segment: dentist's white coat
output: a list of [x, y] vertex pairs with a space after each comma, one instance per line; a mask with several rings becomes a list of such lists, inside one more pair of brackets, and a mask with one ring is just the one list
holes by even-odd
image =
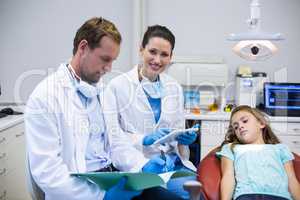
[[69, 175], [73, 172], [86, 172], [85, 152], [89, 136], [88, 129], [89, 125], [87, 112], [84, 109], [79, 97], [76, 92], [72, 80], [69, 75], [66, 65], [62, 64], [57, 71], [41, 82], [36, 88], [30, 97], [27, 103], [25, 118], [26, 135], [29, 164], [33, 179], [45, 194], [45, 200], [98, 200], [103, 198], [104, 194], [96, 185]]
[[[136, 65], [132, 70], [113, 79], [105, 89], [103, 106], [105, 119], [109, 136], [112, 157], [112, 161], [115, 167], [123, 171], [141, 171], [141, 169], [149, 160], [152, 156], [160, 153], [160, 149], [157, 147], [144, 147], [142, 144], [143, 137], [147, 134], [149, 134], [157, 128], [165, 127], [168, 128], [184, 128], [185, 124], [183, 109], [183, 95], [181, 86], [172, 78], [164, 73], [160, 74], [160, 79], [164, 93], [161, 103], [161, 115], [157, 124], [155, 123], [155, 119], [150, 105], [138, 78], [138, 70]], [[189, 151], [187, 146], [180, 145], [179, 149], [176, 141], [170, 145], [163, 147], [160, 145], [166, 152], [175, 152], [179, 155], [181, 159], [187, 161], [189, 157]]]

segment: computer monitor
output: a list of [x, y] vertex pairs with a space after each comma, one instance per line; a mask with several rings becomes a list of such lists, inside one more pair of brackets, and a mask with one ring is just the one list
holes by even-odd
[[264, 85], [264, 109], [269, 115], [274, 116], [295, 116], [299, 117], [300, 115], [300, 83], [285, 83], [269, 82], [265, 82]]

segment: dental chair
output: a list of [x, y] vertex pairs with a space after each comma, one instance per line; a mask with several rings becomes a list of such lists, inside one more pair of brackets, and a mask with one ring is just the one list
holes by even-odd
[[[201, 195], [203, 200], [219, 200], [220, 198], [220, 191], [221, 173], [220, 160], [215, 156], [215, 152], [219, 149], [215, 148], [206, 155], [200, 163], [200, 164], [197, 170], [198, 178], [198, 180], [201, 184]], [[295, 158], [293, 161], [296, 177], [300, 183], [300, 156], [294, 153], [293, 153]]]

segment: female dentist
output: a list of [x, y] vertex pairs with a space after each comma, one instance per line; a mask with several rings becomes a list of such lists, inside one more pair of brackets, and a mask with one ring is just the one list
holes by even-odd
[[[197, 133], [193, 131], [187, 132], [177, 137], [175, 141], [165, 144], [151, 145], [157, 140], [170, 132], [172, 129], [177, 128], [184, 129], [185, 123], [183, 109], [183, 95], [181, 86], [173, 78], [162, 72], [164, 72], [170, 63], [175, 43], [175, 37], [169, 29], [159, 25], [149, 26], [144, 35], [140, 49], [141, 63], [136, 66], [130, 71], [115, 78], [109, 83], [105, 91], [103, 106], [105, 119], [107, 126], [111, 148], [112, 161], [115, 167], [122, 171], [129, 171], [133, 172], [140, 171], [159, 173], [183, 168], [196, 169], [189, 160], [189, 150], [188, 145], [196, 141]], [[169, 181], [168, 185], [168, 189], [175, 192], [183, 197], [187, 197], [187, 193], [182, 190], [182, 181], [178, 180], [175, 184]]]

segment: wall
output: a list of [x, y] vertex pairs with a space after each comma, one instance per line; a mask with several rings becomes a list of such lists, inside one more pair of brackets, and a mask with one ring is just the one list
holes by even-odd
[[[131, 1], [117, 0], [110, 1], [92, 0], [81, 1], [77, 0], [28, 0], [24, 1], [14, 0], [0, 0], [0, 23], [1, 27], [0, 48], [0, 80], [2, 87], [2, 94], [0, 97], [0, 102], [11, 102], [13, 101], [22, 102], [26, 101], [36, 84], [49, 73], [53, 72], [61, 62], [68, 60], [72, 56], [73, 39], [78, 28], [89, 18], [95, 16], [103, 16], [115, 23], [119, 29], [123, 37], [123, 41], [119, 58], [113, 65], [113, 69], [124, 71], [128, 70], [131, 63], [131, 59], [132, 11]], [[17, 91], [13, 92], [16, 87]]]
[[231, 50], [235, 43], [225, 39], [231, 33], [247, 32], [246, 20], [250, 17], [250, 0], [228, 0], [224, 1], [216, 0], [190, 0], [186, 1], [176, 0], [152, 0], [147, 2], [148, 14], [147, 12], [148, 24], [152, 25], [157, 23], [167, 25], [176, 34], [176, 39], [175, 56], [188, 56], [192, 55], [200, 57], [221, 57], [228, 63], [230, 70], [230, 79], [233, 80], [237, 67], [241, 65], [248, 65], [252, 67], [254, 71], [266, 71], [273, 81], [275, 73], [277, 81], [287, 80], [291, 82], [300, 82], [299, 69], [300, 35], [300, 0], [260, 0], [262, 24], [261, 27], [264, 31], [273, 33], [281, 32], [286, 39], [283, 41], [274, 42], [279, 46], [279, 52], [274, 56], [268, 60], [263, 62], [247, 62], [234, 54]]
[[[298, 52], [300, 52], [300, 4], [300, 0], [261, 0], [262, 28], [268, 32], [281, 32], [286, 39], [277, 43], [280, 52], [265, 62], [247, 62], [232, 53], [231, 48], [235, 43], [226, 40], [226, 36], [231, 33], [237, 33], [247, 31], [246, 21], [250, 14], [250, 0], [189, 0], [185, 1], [179, 0], [145, 0], [147, 24], [151, 25], [157, 23], [167, 25], [176, 35], [176, 44], [174, 56], [221, 57], [228, 63], [230, 71], [230, 80], [234, 79], [236, 68], [241, 65], [250, 65], [254, 71], [266, 71], [272, 80], [287, 80], [291, 82], [300, 82]], [[114, 65], [115, 69], [125, 71], [129, 69], [134, 59], [133, 50], [133, 5], [134, 0], [87, 0], [84, 4], [80, 1], [60, 0], [43, 1], [33, 0], [20, 1], [16, 0], [0, 0], [0, 23], [1, 27], [0, 48], [0, 78], [3, 93], [0, 97], [0, 102], [9, 101], [15, 101], [13, 90], [20, 76], [29, 70], [42, 69], [45, 74], [47, 68], [54, 68], [60, 63], [71, 57], [72, 41], [76, 30], [88, 17], [101, 15], [115, 22], [119, 28], [124, 38], [120, 56]], [[46, 75], [34, 75], [22, 82], [21, 91], [21, 100], [25, 101], [36, 84]]]

